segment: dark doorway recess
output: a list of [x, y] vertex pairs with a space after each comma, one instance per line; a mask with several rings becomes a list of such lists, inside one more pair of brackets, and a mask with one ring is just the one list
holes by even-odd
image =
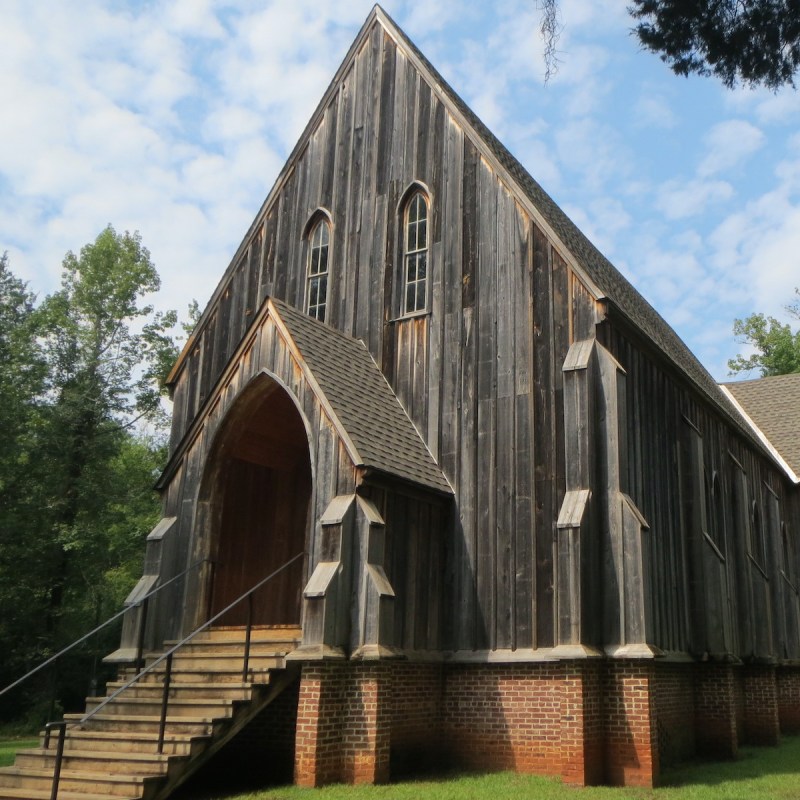
[[[311, 475], [308, 440], [302, 418], [288, 393], [277, 383], [266, 378], [259, 382], [257, 397], [250, 391], [242, 406], [232, 411], [233, 417], [223, 433], [224, 439], [217, 451], [216, 480], [217, 529], [212, 541], [214, 564], [211, 610], [214, 615], [305, 548], [311, 490]], [[253, 597], [253, 625], [299, 625], [303, 564], [301, 559], [261, 588]], [[242, 625], [247, 622], [248, 602], [242, 602], [222, 618], [220, 625]]]

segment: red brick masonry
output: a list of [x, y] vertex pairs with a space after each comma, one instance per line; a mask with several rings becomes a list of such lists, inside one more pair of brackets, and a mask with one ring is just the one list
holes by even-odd
[[512, 664], [445, 664], [404, 662], [322, 662], [304, 666], [299, 694], [295, 749], [295, 782], [301, 786], [316, 786], [332, 782], [375, 783], [434, 764], [555, 775], [570, 783], [650, 786], [657, 783], [661, 766], [699, 754], [734, 757], [740, 740], [763, 743], [776, 743], [780, 729], [796, 729], [800, 718], [800, 668], [739, 667], [723, 664], [672, 664], [641, 660], [600, 660]]

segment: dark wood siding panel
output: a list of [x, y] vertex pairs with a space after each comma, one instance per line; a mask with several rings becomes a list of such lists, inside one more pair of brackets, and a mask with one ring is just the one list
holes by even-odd
[[514, 539], [514, 602], [513, 647], [518, 648], [534, 647], [535, 623], [535, 565], [533, 451], [532, 446], [533, 428], [531, 388], [533, 369], [532, 334], [532, 265], [533, 261], [532, 228], [529, 218], [517, 206], [512, 231], [515, 244], [515, 257], [512, 264], [516, 274], [513, 285], [515, 355], [514, 359], [515, 381], [514, 406], [514, 484], [513, 489]]
[[533, 420], [534, 484], [535, 506], [534, 523], [536, 572], [535, 581], [536, 632], [534, 646], [539, 647], [552, 646], [554, 640], [553, 529], [558, 510], [555, 501], [555, 386], [555, 370], [561, 366], [556, 364], [553, 343], [553, 305], [551, 248], [543, 232], [535, 225], [532, 233], [534, 250], [532, 289], [533, 323]]
[[[770, 499], [785, 485], [777, 469], [748, 443], [720, 415], [698, 399], [692, 390], [667, 371], [660, 362], [619, 329], [604, 330], [603, 338], [627, 372], [629, 427], [627, 454], [629, 492], [650, 525], [650, 559], [653, 632], [649, 640], [666, 651], [719, 654], [732, 653], [741, 657], [780, 657], [778, 641], [789, 642], [788, 625], [774, 613], [779, 600], [773, 587], [780, 579], [775, 538], [768, 535], [768, 505], [777, 516], [782, 505]], [[753, 500], [759, 503], [768, 548], [773, 548], [763, 564], [758, 565], [749, 552]], [[689, 425], [700, 443], [694, 463], [687, 455]], [[721, 499], [716, 509], [707, 482], [716, 472]], [[712, 534], [718, 538], [712, 547]]]
[[515, 603], [516, 539], [514, 507], [515, 469], [515, 363], [518, 355], [515, 338], [515, 297], [518, 289], [513, 285], [516, 274], [515, 264], [519, 256], [516, 250], [516, 216], [514, 199], [499, 186], [497, 211], [496, 276], [496, 354], [495, 471], [495, 578], [496, 582], [495, 647], [511, 650], [515, 642]]
[[261, 271], [261, 280], [259, 290], [259, 307], [267, 296], [271, 296], [274, 291], [276, 268], [276, 254], [278, 226], [278, 204], [274, 204], [267, 212], [264, 224], [264, 241]]
[[497, 225], [498, 221], [496, 181], [494, 175], [480, 163], [479, 172], [477, 293], [476, 308], [477, 377], [477, 429], [476, 433], [477, 493], [476, 497], [477, 587], [480, 621], [476, 645], [478, 649], [496, 649], [496, 627], [497, 603], [496, 590], [497, 568], [496, 493], [497, 353]]
[[332, 269], [330, 290], [330, 324], [348, 332], [352, 328], [352, 306], [350, 288], [351, 263], [348, 257], [348, 245], [347, 240], [348, 220], [351, 209], [349, 195], [354, 117], [353, 70], [349, 70], [343, 78], [338, 93], [335, 166], [334, 173], [335, 178], [330, 205], [333, 221]]

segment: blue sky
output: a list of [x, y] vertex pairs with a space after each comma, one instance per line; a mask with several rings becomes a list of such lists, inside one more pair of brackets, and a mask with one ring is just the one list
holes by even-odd
[[[316, 0], [85, 0], [78, 4], [52, 0], [0, 0], [0, 251], [8, 250], [12, 270], [42, 294], [57, 288], [63, 254], [92, 240], [109, 221], [119, 230], [139, 230], [163, 279], [158, 306], [185, 309], [192, 297], [205, 304], [373, 3], [367, 0], [325, 5]], [[800, 97], [795, 91], [727, 90], [711, 78], [677, 78], [655, 56], [638, 50], [624, 0], [561, 0], [560, 71], [545, 85], [535, 0], [409, 2], [386, 0], [384, 7], [453, 86], [582, 229], [674, 327], [718, 381], [727, 378], [726, 360], [742, 350], [732, 335], [732, 320], [757, 310], [783, 318], [800, 276]]]

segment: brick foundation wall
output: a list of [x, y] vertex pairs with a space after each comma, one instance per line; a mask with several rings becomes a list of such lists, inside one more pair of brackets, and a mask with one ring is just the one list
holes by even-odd
[[738, 745], [742, 745], [745, 741], [745, 702], [743, 672], [741, 668], [734, 669], [734, 691], [736, 715], [737, 739]]
[[302, 671], [298, 704], [294, 767], [295, 784], [311, 787], [337, 782], [356, 783], [380, 783], [389, 779], [391, 727], [391, 664], [372, 662], [355, 663], [324, 662], [305, 665]]
[[661, 769], [693, 756], [696, 751], [695, 717], [695, 684], [694, 675], [690, 665], [680, 664], [663, 664], [655, 663], [653, 673], [654, 687], [653, 710], [655, 715], [659, 762]]
[[764, 667], [717, 664], [672, 664], [641, 660], [610, 660], [509, 664], [439, 664], [406, 662], [328, 662], [304, 665], [297, 703], [295, 782], [305, 787], [334, 782], [374, 783], [447, 765], [484, 770], [507, 770], [557, 776], [570, 784], [656, 785], [661, 767], [700, 754], [735, 757], [740, 738], [763, 744], [777, 743], [780, 722], [788, 729], [800, 721], [800, 669]]
[[593, 785], [602, 783], [605, 777], [604, 756], [605, 735], [603, 711], [603, 666], [597, 662], [583, 662], [565, 665], [563, 683], [561, 718], [561, 777], [567, 783], [581, 785]]
[[800, 668], [795, 667], [778, 668], [776, 675], [780, 732], [785, 733], [800, 734]]
[[698, 753], [719, 758], [735, 758], [738, 752], [739, 729], [743, 722], [743, 694], [742, 685], [733, 666], [726, 664], [703, 663], [695, 665], [693, 669], [694, 677], [695, 731]]
[[311, 787], [341, 780], [342, 766], [342, 740], [341, 723], [343, 694], [347, 665], [323, 662], [303, 665], [298, 703], [294, 771], [294, 782], [300, 786]]
[[342, 778], [347, 784], [371, 784], [385, 782], [389, 779], [391, 726], [391, 664], [377, 663], [357, 664], [343, 685], [342, 710]]
[[498, 770], [504, 769], [540, 774], [561, 775], [561, 750], [562, 697], [564, 672], [563, 664], [471, 664], [467, 665], [448, 665], [445, 671], [443, 709], [443, 736], [450, 762], [469, 769]]
[[742, 671], [744, 702], [744, 729], [746, 741], [751, 744], [774, 745], [778, 743], [780, 732], [778, 705], [778, 697], [775, 666], [745, 666]]
[[441, 734], [442, 724], [443, 668], [441, 664], [397, 662], [391, 665], [391, 718], [390, 775], [392, 779], [441, 770], [444, 760]]
[[607, 663], [604, 687], [604, 707], [606, 738], [606, 780], [613, 785], [651, 786], [656, 782], [659, 770], [659, 758], [656, 726], [654, 722], [652, 707], [654, 688], [654, 667], [651, 662], [629, 661], [619, 661]]

